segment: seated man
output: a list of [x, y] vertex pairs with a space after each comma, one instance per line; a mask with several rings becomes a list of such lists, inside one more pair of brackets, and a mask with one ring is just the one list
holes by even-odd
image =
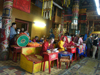
[[38, 39], [40, 38], [37, 36], [35, 36], [35, 39], [34, 37], [33, 42], [39, 42]]
[[59, 43], [58, 41], [59, 52], [64, 51], [65, 51], [64, 44], [66, 40], [66, 38], [64, 36], [61, 41], [60, 39]]
[[41, 53], [42, 56], [44, 51], [45, 52], [46, 52], [48, 48], [49, 49], [53, 50], [55, 48], [53, 46], [54, 38], [51, 38], [49, 39], [43, 43]]

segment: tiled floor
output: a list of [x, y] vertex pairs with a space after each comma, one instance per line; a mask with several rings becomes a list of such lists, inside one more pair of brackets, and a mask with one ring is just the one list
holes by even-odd
[[[7, 61], [0, 61], [0, 75], [33, 75], [33, 74], [31, 74], [20, 68], [19, 64], [20, 64], [19, 60], [17, 63], [12, 61], [13, 60], [9, 60]], [[51, 69], [51, 74], [49, 74], [49, 71], [47, 70], [45, 70], [45, 72], [42, 71], [34, 74], [35, 75], [53, 75], [57, 75], [64, 71], [65, 71], [66, 68], [65, 63], [62, 63], [61, 69], [57, 69], [56, 67], [52, 68]]]
[[[84, 68], [83, 68], [84, 66], [86, 70], [87, 68], [88, 69], [87, 71], [87, 73], [88, 73], [88, 70], [90, 70], [91, 69], [91, 71], [93, 70], [93, 73], [97, 75], [100, 75], [99, 72], [100, 74], [100, 61], [95, 59], [89, 58], [84, 58], [84, 60], [73, 62], [72, 67], [67, 70], [65, 64], [66, 63], [62, 63], [61, 69], [57, 69], [56, 65], [54, 68], [51, 68], [51, 73], [49, 74], [49, 71], [47, 70], [44, 71], [46, 72], [41, 71], [37, 73], [33, 74], [29, 73], [22, 69], [21, 69], [19, 64], [20, 64], [19, 60], [17, 63], [12, 61], [13, 60], [4, 61], [0, 61], [0, 75], [57, 75], [61, 74], [60, 75], [64, 74], [62, 75], [75, 75], [73, 74], [69, 74], [73, 72], [77, 73], [81, 72], [82, 75], [84, 75], [86, 74], [83, 74], [84, 72]], [[77, 71], [74, 71], [77, 70], [75, 68], [75, 65], [76, 65], [79, 64], [83, 66], [79, 68], [78, 69]], [[96, 66], [93, 67], [93, 65], [98, 65]], [[77, 75], [81, 75], [79, 74], [74, 74]], [[91, 67], [94, 69], [92, 69], [89, 67]], [[83, 63], [85, 62], [85, 65]], [[86, 62], [84, 61], [88, 61]], [[75, 69], [74, 70], [71, 69]], [[96, 64], [93, 64], [94, 63]], [[88, 68], [90, 68], [90, 69], [89, 69]], [[89, 75], [87, 74], [86, 75]]]

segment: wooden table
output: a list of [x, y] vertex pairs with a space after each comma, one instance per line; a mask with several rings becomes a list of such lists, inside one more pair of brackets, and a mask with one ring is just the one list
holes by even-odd
[[51, 72], [50, 61], [52, 61], [57, 60], [57, 68], [58, 70], [58, 53], [60, 52], [50, 53], [45, 52], [43, 53], [44, 55], [44, 60], [43, 71], [45, 71], [45, 62], [48, 61], [49, 65], [49, 74]]
[[17, 54], [20, 53], [21, 53], [21, 47], [19, 47], [16, 45], [11, 45], [11, 48], [13, 48], [13, 59], [12, 60], [16, 62], [17, 62]]
[[73, 48], [69, 47], [68, 46], [67, 51], [71, 53], [75, 53], [75, 58], [72, 57], [72, 61], [78, 60], [77, 59], [76, 48]]
[[[60, 62], [59, 66], [61, 69], [61, 64], [60, 59], [62, 59], [62, 57], [65, 57], [64, 60], [64, 61], [69, 62], [72, 60], [73, 54], [67, 51], [63, 51], [59, 53], [59, 62]], [[65, 59], [67, 57], [68, 59], [67, 55], [68, 57], [69, 55], [69, 60], [67, 60]], [[67, 65], [66, 68], [68, 68], [68, 63], [65, 65]], [[66, 52], [66, 53], [65, 54], [65, 52]]]
[[[13, 61], [17, 62], [17, 54], [22, 52], [21, 51], [21, 49], [23, 48], [16, 45], [11, 45], [11, 47], [13, 50]], [[36, 47], [42, 47], [40, 46], [33, 46]], [[32, 48], [34, 47], [30, 47], [28, 48]], [[25, 48], [27, 47], [22, 47]]]

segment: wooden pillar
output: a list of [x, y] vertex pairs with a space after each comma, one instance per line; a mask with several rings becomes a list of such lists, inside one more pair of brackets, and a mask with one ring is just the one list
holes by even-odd
[[0, 52], [0, 56], [2, 60], [6, 60], [8, 58], [8, 54], [9, 40], [10, 31], [11, 21], [11, 16], [12, 12], [13, 0], [4, 0], [3, 10], [2, 19], [2, 29], [0, 30], [1, 34], [0, 40], [1, 38], [0, 43], [0, 49], [1, 47]]
[[79, 28], [81, 34], [81, 23], [79, 23]]
[[94, 20], [93, 22], [93, 26], [92, 29], [93, 27], [92, 31], [93, 33], [94, 29]]
[[68, 29], [68, 34], [69, 32], [69, 27], [70, 23], [68, 21], [68, 27], [67, 25]]
[[79, 25], [79, 29], [81, 32], [81, 22]]
[[89, 21], [87, 21], [87, 34], [89, 34]]
[[77, 31], [78, 27], [78, 21], [79, 9], [79, 0], [74, 0], [72, 12], [73, 12], [72, 21], [73, 29], [76, 29]]
[[60, 34], [64, 33], [63, 32], [64, 24], [64, 10], [62, 10], [62, 16], [61, 20], [62, 18], [61, 23]]
[[65, 29], [66, 27], [66, 32], [68, 32], [67, 23], [66, 21], [66, 25]]

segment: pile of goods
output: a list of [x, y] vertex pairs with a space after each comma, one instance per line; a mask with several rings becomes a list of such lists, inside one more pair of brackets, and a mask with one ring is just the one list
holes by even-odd
[[64, 50], [63, 54], [67, 54], [66, 50], [65, 52]]
[[41, 47], [43, 45], [35, 42], [33, 43], [34, 42], [30, 42], [30, 44], [29, 42], [27, 46], [30, 47]]
[[48, 53], [60, 52], [58, 50], [58, 48], [54, 48], [56, 49], [48, 49], [47, 52]]

